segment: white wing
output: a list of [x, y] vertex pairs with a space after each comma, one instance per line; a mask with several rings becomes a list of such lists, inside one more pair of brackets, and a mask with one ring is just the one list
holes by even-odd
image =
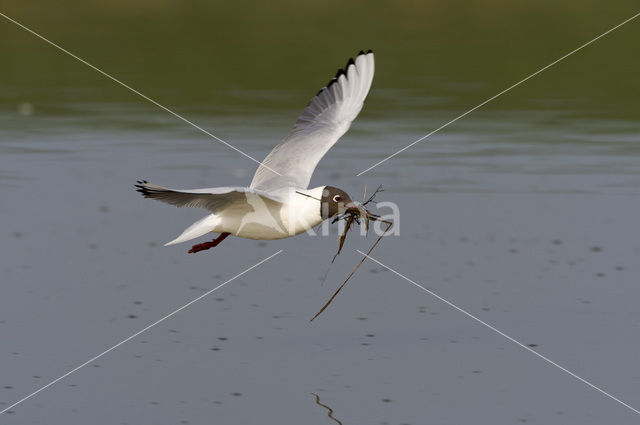
[[[313, 98], [297, 120], [291, 132], [286, 139], [275, 147], [259, 167], [254, 176], [250, 188], [266, 190], [292, 186], [303, 188], [307, 188], [314, 170], [319, 161], [347, 130], [360, 111], [371, 86], [374, 73], [374, 56], [372, 50], [366, 53], [360, 52], [355, 61], [351, 58], [344, 70], [340, 69], [334, 78]], [[276, 170], [281, 176], [270, 170]]]
[[244, 187], [224, 187], [200, 189], [182, 190], [178, 190], [170, 189], [150, 183], [146, 181], [138, 181], [137, 189], [144, 197], [153, 199], [180, 207], [197, 207], [205, 209], [215, 214], [217, 212], [223, 209], [231, 207], [243, 210], [253, 211], [251, 204], [254, 197], [259, 197], [262, 202], [267, 203], [276, 203], [281, 204], [282, 200], [272, 195], [265, 192]]

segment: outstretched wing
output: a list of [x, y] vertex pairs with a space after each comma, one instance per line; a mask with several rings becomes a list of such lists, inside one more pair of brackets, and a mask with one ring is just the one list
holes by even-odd
[[196, 207], [205, 209], [213, 213], [225, 208], [234, 206], [242, 208], [250, 204], [250, 198], [257, 196], [267, 203], [275, 202], [282, 203], [281, 200], [260, 190], [256, 190], [244, 187], [225, 187], [185, 190], [176, 190], [167, 188], [150, 183], [146, 181], [138, 181], [136, 185], [137, 189], [144, 197], [167, 203], [179, 207]]
[[[286, 139], [275, 147], [259, 167], [255, 174], [250, 187], [255, 189], [268, 190], [291, 186], [307, 188], [314, 170], [319, 161], [347, 130], [360, 111], [371, 86], [374, 73], [374, 53], [370, 50], [366, 52], [360, 52], [355, 61], [350, 58], [344, 70], [340, 69], [334, 78], [313, 98], [297, 120], [291, 132]], [[279, 175], [270, 170], [278, 171]]]

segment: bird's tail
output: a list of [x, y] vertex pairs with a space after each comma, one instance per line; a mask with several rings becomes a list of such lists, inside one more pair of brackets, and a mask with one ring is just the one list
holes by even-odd
[[205, 234], [213, 231], [220, 222], [220, 217], [214, 214], [211, 214], [199, 220], [184, 230], [182, 234], [175, 239], [165, 244], [165, 246], [171, 245], [187, 241], [196, 238]]

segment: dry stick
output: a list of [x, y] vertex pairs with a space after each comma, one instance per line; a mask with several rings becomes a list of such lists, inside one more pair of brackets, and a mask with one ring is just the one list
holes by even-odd
[[[334, 256], [326, 271], [321, 280], [322, 285], [325, 281], [328, 275], [335, 260], [340, 253], [343, 247], [344, 241], [345, 243], [347, 233], [350, 227], [355, 219], [355, 215], [350, 215], [347, 219], [347, 224], [345, 225], [345, 229], [339, 238], [339, 247], [337, 252]], [[367, 216], [366, 221], [367, 235], [368, 237], [368, 227], [371, 213], [365, 210]]]
[[[337, 256], [340, 252], [344, 243], [345, 237], [346, 239], [346, 234], [353, 220], [353, 216], [350, 216], [347, 223], [345, 230], [339, 239], [340, 243], [338, 251], [334, 256], [329, 266], [323, 276], [321, 280], [321, 285], [324, 283], [333, 264]], [[322, 202], [321, 199], [316, 198], [312, 196], [296, 190], [296, 193], [318, 201]], [[367, 235], [368, 233], [368, 218], [367, 220]], [[365, 195], [366, 193], [366, 185], [365, 187]], [[371, 214], [368, 211], [367, 214]]]
[[355, 215], [351, 214], [347, 219], [347, 220], [344, 231], [343, 232], [339, 238], [339, 247], [337, 252], [334, 256], [331, 262], [331, 264], [333, 264], [336, 258], [340, 253], [343, 247], [348, 232], [352, 224], [355, 219]]
[[[334, 256], [326, 271], [321, 280], [321, 285], [324, 283], [330, 271], [333, 264], [334, 264], [335, 260], [340, 253], [343, 247], [344, 243], [346, 239], [347, 232], [349, 231], [350, 227], [355, 219], [355, 217], [352, 213], [347, 219], [347, 222], [345, 226], [345, 229], [339, 238], [339, 247], [337, 252]], [[367, 236], [368, 234], [368, 217], [367, 219]], [[365, 210], [367, 215], [371, 214]]]
[[384, 190], [382, 185], [379, 185], [378, 187], [370, 197], [368, 200], [364, 201], [362, 205], [365, 206], [369, 203], [371, 202], [375, 202], [374, 200], [376, 196], [379, 192], [383, 192]]
[[[366, 183], [364, 187], [362, 206], [364, 207], [366, 200], [367, 188]], [[368, 236], [369, 226], [369, 217], [367, 216], [365, 220], [366, 234], [366, 236]]]
[[359, 213], [355, 214], [351, 213], [347, 219], [345, 229], [339, 238], [339, 247], [331, 262], [332, 265], [336, 258], [340, 253], [342, 249], [348, 232], [354, 220], [359, 224], [360, 224], [359, 218], [364, 217], [366, 232], [366, 236], [368, 236], [369, 226], [370, 219], [381, 221], [385, 220], [379, 220], [379, 216], [371, 213], [364, 207], [369, 203], [373, 201], [375, 197], [382, 189], [382, 185], [380, 185], [369, 199], [365, 201], [366, 197], [366, 184], [365, 186], [363, 197], [363, 203], [358, 207]]
[[391, 227], [393, 223], [386, 220], [371, 218], [375, 219], [374, 220], [383, 222], [387, 224], [387, 228], [385, 230], [371, 247], [367, 253], [360, 262], [346, 279], [343, 283], [335, 292], [332, 296], [327, 302], [321, 309], [310, 321], [311, 322], [323, 312], [333, 300], [346, 284], [355, 273], [362, 263], [367, 259], [369, 255], [379, 242], [382, 238], [388, 231]]

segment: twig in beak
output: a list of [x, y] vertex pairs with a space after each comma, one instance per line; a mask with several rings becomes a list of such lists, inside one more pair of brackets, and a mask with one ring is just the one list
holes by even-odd
[[320, 310], [310, 321], [311, 322], [323, 312], [329, 305], [346, 284], [355, 273], [362, 263], [367, 259], [369, 255], [379, 242], [385, 235], [389, 230], [393, 223], [389, 221], [381, 219], [377, 216], [373, 214], [367, 213], [367, 219], [371, 219], [375, 221], [380, 221], [388, 225], [385, 230], [371, 247], [367, 253], [362, 259], [351, 273], [346, 279], [338, 288], [324, 306]]
[[346, 223], [345, 228], [342, 234], [340, 235], [339, 240], [339, 247], [337, 252], [334, 256], [331, 262], [332, 263], [334, 262], [336, 258], [340, 253], [344, 244], [346, 237], [347, 233], [349, 230], [353, 221], [357, 218], [355, 214], [351, 213], [346, 220]]
[[377, 194], [384, 191], [382, 185], [380, 185], [374, 192], [368, 200], [363, 202], [362, 206], [365, 206], [371, 202], [374, 202], [375, 204], [375, 200], [374, 200]]
[[370, 213], [363, 207], [362, 207], [365, 211], [366, 212], [365, 217], [365, 228], [366, 230], [365, 237], [368, 237], [369, 227], [370, 222], [371, 218], [371, 213]]

